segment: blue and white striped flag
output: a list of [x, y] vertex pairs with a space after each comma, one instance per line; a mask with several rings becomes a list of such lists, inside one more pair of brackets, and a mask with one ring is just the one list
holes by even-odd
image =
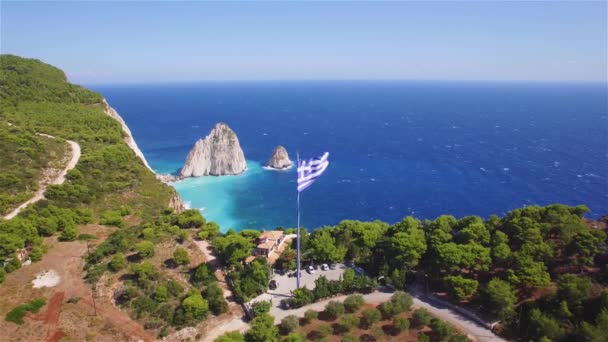
[[319, 158], [315, 158], [308, 160], [300, 160], [297, 170], [298, 175], [297, 182], [297, 188], [298, 192], [301, 192], [310, 186], [327, 168], [329, 164], [328, 157], [330, 153], [326, 152]]

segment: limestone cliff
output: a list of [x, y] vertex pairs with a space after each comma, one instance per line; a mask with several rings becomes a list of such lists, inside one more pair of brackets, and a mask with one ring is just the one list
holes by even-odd
[[243, 151], [240, 146], [238, 138], [233, 130], [223, 123], [218, 123], [213, 129], [210, 134], [203, 139], [198, 140], [188, 155], [184, 165], [180, 173], [180, 177], [194, 177], [211, 175], [215, 176], [226, 175], [234, 175], [239, 174], [246, 170], [246, 163]]
[[104, 112], [109, 116], [113, 118], [121, 124], [123, 131], [125, 135], [124, 139], [126, 143], [143, 162], [145, 166], [153, 172], [154, 172], [149, 165], [142, 152], [135, 141], [129, 128], [125, 122], [122, 118], [113, 108], [109, 106], [108, 102], [104, 98], [103, 100], [104, 108]]
[[268, 162], [268, 167], [275, 169], [283, 169], [291, 167], [293, 163], [289, 158], [287, 150], [282, 146], [278, 145], [274, 150]]

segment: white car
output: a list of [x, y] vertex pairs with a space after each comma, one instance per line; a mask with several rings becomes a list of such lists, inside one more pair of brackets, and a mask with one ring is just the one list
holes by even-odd
[[307, 269], [308, 273], [313, 274], [315, 273], [315, 271], [313, 267], [314, 266], [308, 266]]
[[325, 271], [329, 270], [329, 266], [326, 264], [322, 264], [321, 268], [324, 272]]

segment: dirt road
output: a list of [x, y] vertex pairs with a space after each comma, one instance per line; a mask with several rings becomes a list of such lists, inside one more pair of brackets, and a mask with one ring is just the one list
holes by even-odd
[[[13, 218], [29, 205], [38, 202], [44, 198], [44, 193], [49, 185], [61, 184], [65, 181], [67, 172], [75, 167], [81, 155], [81, 148], [79, 144], [73, 141], [67, 140], [66, 142], [71, 146], [72, 155], [66, 166], [57, 177], [56, 177], [49, 182], [41, 182], [39, 188], [36, 192], [33, 197], [28, 200], [3, 217], [5, 220], [9, 220]], [[55, 137], [45, 134], [41, 133], [37, 133], [38, 135], [43, 136], [49, 138], [55, 139]]]

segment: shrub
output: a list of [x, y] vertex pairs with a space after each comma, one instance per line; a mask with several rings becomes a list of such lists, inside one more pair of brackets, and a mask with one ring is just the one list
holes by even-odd
[[363, 305], [364, 303], [364, 297], [358, 294], [354, 294], [347, 297], [344, 301], [344, 306], [346, 311], [351, 313], [355, 312], [360, 309]]
[[412, 296], [407, 293], [399, 291], [392, 295], [390, 301], [394, 304], [395, 308], [398, 312], [399, 313], [407, 311], [410, 309], [413, 303], [413, 299]]
[[269, 301], [259, 301], [261, 302], [256, 302], [252, 305], [252, 309], [254, 316], [255, 317], [256, 317], [262, 314], [267, 313], [270, 311], [271, 306], [271, 302]]
[[357, 336], [349, 334], [348, 335], [344, 335], [341, 340], [341, 342], [359, 342], [360, 340]]
[[312, 291], [311, 291], [305, 287], [301, 287], [293, 291], [293, 296], [290, 300], [289, 303], [290, 307], [294, 308], [298, 308], [308, 304], [312, 303], [314, 299], [314, 295]]
[[179, 265], [185, 265], [189, 263], [190, 259], [188, 253], [184, 248], [180, 247], [177, 247], [175, 251], [173, 256], [173, 260]]
[[70, 224], [65, 227], [62, 232], [60, 236], [60, 240], [63, 241], [75, 241], [78, 235], [78, 227], [74, 224]]
[[117, 253], [117, 254], [113, 256], [113, 257], [108, 265], [109, 269], [113, 271], [114, 272], [116, 272], [126, 267], [127, 265], [127, 260], [123, 253]]
[[432, 319], [431, 324], [431, 326], [432, 330], [436, 333], [440, 340], [444, 340], [453, 334], [453, 329], [451, 325], [444, 321], [439, 319]]
[[333, 332], [333, 328], [328, 324], [322, 324], [318, 326], [317, 331], [321, 337], [325, 337], [330, 336]]
[[381, 320], [381, 314], [379, 310], [375, 308], [367, 308], [369, 309], [365, 309], [362, 313], [362, 317], [361, 322], [366, 329], [368, 329], [376, 323]]
[[375, 338], [379, 339], [385, 335], [384, 330], [380, 327], [376, 326], [371, 329], [371, 333]]
[[424, 308], [420, 308], [420, 309], [415, 310], [412, 317], [413, 319], [413, 323], [415, 327], [419, 328], [430, 324], [432, 319], [432, 315], [425, 309]]
[[280, 332], [284, 335], [290, 334], [291, 333], [298, 329], [299, 325], [299, 319], [294, 315], [288, 315], [281, 320], [280, 327]]
[[328, 316], [330, 319], [334, 320], [344, 313], [345, 312], [345, 308], [343, 304], [339, 302], [331, 301], [326, 305], [325, 310], [325, 312]]
[[232, 331], [224, 334], [215, 339], [214, 342], [245, 342], [245, 336], [243, 335], [238, 331]]
[[403, 317], [395, 317], [392, 322], [393, 328], [399, 332], [401, 332], [409, 330], [410, 326], [410, 322], [407, 318]]
[[310, 309], [309, 309], [305, 311], [304, 316], [304, 322], [307, 324], [314, 320], [318, 318], [318, 312], [314, 310]]
[[103, 225], [118, 227], [119, 228], [123, 226], [123, 221], [122, 217], [119, 212], [113, 211], [108, 211], [104, 212], [100, 220], [100, 224]]
[[306, 337], [304, 334], [296, 332], [293, 332], [285, 337], [283, 341], [284, 342], [306, 342]]
[[347, 331], [349, 331], [356, 327], [360, 324], [360, 320], [358, 316], [351, 314], [350, 314], [343, 316], [340, 320], [340, 325]]
[[149, 257], [154, 255], [154, 245], [152, 242], [148, 241], [143, 241], [141, 242], [140, 242], [135, 245], [135, 249], [140, 257], [144, 258]]
[[29, 302], [18, 306], [6, 314], [5, 319], [6, 321], [15, 323], [20, 325], [24, 323], [23, 318], [28, 311], [33, 313], [37, 313], [46, 303], [44, 299], [39, 298], [33, 300]]
[[419, 332], [417, 336], [418, 338], [418, 342], [430, 342], [430, 336], [423, 332]]
[[154, 294], [154, 299], [158, 302], [163, 302], [167, 300], [169, 296], [167, 288], [165, 285], [159, 285], [156, 289], [155, 293]]

